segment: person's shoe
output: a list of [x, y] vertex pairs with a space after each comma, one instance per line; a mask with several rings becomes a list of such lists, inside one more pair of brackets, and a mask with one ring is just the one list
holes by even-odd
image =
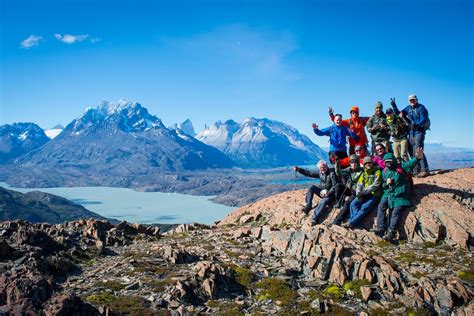
[[423, 171], [417, 174], [418, 179], [419, 178], [422, 178], [426, 177], [430, 175], [430, 173], [426, 171]]
[[303, 206], [302, 211], [306, 214], [304, 215], [308, 215], [308, 214], [311, 210], [311, 206], [308, 206], [308, 205], [304, 207]]
[[384, 235], [385, 231], [385, 229], [382, 229], [374, 228], [370, 230], [372, 232], [376, 235], [380, 237], [382, 237]]
[[388, 232], [382, 237], [384, 240], [392, 243], [395, 238], [395, 231], [393, 230], [388, 230]]
[[347, 223], [343, 223], [341, 226], [348, 229], [353, 229], [354, 227], [353, 225], [348, 222]]

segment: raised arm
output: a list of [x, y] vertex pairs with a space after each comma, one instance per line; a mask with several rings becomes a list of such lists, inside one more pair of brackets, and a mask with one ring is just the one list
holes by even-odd
[[308, 170], [303, 168], [300, 168], [296, 166], [295, 165], [294, 170], [297, 172], [305, 176], [313, 178], [320, 178], [320, 176], [319, 172], [316, 172]]

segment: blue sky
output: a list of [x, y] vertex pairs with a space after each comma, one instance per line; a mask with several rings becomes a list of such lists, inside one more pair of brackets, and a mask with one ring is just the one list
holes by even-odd
[[415, 92], [431, 113], [432, 129], [427, 136], [427, 142], [441, 142], [449, 146], [473, 147], [473, 75], [474, 71], [473, 36], [473, 2], [465, 0], [427, 1], [128, 1], [40, 1], [0, 0], [0, 124], [32, 120], [47, 129], [60, 122], [65, 125], [83, 112], [86, 107], [96, 106], [102, 99], [116, 101], [121, 98], [140, 102], [168, 125], [191, 118], [197, 131], [218, 120], [233, 119], [239, 121], [250, 116], [265, 117], [286, 122], [309, 136], [319, 145], [327, 146], [327, 139], [313, 136], [310, 126], [313, 121], [322, 126], [329, 125], [326, 108], [331, 105], [346, 116], [351, 105], [359, 105], [364, 115], [372, 115], [374, 103], [379, 99], [387, 106], [391, 97], [396, 97], [399, 105], [407, 105], [407, 95]]

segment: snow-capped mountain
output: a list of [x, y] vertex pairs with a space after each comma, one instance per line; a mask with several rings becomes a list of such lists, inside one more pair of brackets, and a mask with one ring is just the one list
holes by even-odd
[[176, 132], [165, 127], [160, 119], [149, 113], [147, 109], [137, 102], [128, 102], [121, 99], [118, 103], [103, 101], [95, 108], [88, 108], [84, 113], [67, 125], [61, 133], [35, 153], [25, 155], [17, 159], [16, 163], [26, 166], [46, 166], [54, 168], [60, 168], [64, 166], [75, 168], [79, 171], [92, 170], [102, 177], [108, 173], [122, 174], [126, 176], [138, 173], [143, 174], [151, 170], [188, 170], [231, 167], [233, 163], [229, 158], [218, 150], [199, 141], [192, 137], [183, 137]]
[[242, 167], [272, 167], [314, 163], [319, 159], [326, 157], [326, 153], [316, 145], [306, 136], [301, 134], [294, 128], [284, 123], [264, 118], [260, 119], [251, 117], [246, 119], [241, 123], [230, 120], [223, 122], [219, 121], [197, 134], [196, 138], [207, 144], [217, 148], [226, 154]]
[[49, 139], [53, 139], [58, 135], [61, 133], [64, 128], [61, 124], [58, 124], [56, 125], [50, 129], [45, 129], [44, 131], [46, 135], [47, 135]]
[[45, 144], [49, 139], [41, 128], [37, 125], [33, 123], [15, 123], [13, 124], [0, 126], [0, 164], [4, 164], [10, 162], [17, 157], [18, 157]]
[[187, 119], [183, 122], [179, 124], [177, 123], [176, 123], [169, 127], [170, 129], [179, 130], [186, 134], [194, 137], [196, 135], [192, 122], [191, 123], [190, 119]]

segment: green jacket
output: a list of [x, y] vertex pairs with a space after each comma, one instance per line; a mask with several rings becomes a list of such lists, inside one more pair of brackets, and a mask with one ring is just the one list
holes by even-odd
[[363, 172], [363, 170], [359, 165], [357, 170], [355, 170], [350, 167], [345, 168], [341, 169], [339, 164], [340, 163], [336, 162], [335, 167], [335, 172], [337, 176], [342, 176], [346, 188], [350, 189], [351, 191], [355, 193], [356, 191], [358, 181], [360, 177]]
[[371, 194], [375, 196], [380, 196], [382, 193], [381, 187], [382, 183], [382, 173], [378, 167], [373, 166], [371, 169], [363, 171], [358, 181], [356, 191], [356, 195], [360, 194], [365, 195]]
[[401, 118], [394, 115], [393, 120], [394, 121], [387, 120], [388, 126], [390, 130], [390, 134], [392, 137], [394, 141], [400, 141], [407, 138], [408, 135], [410, 130], [410, 124], [405, 118]]
[[[382, 142], [387, 141], [390, 139], [389, 128], [387, 123], [385, 114], [380, 115], [382, 116], [374, 115], [368, 120], [367, 125], [366, 124], [367, 129], [371, 135], [373, 143], [374, 142]], [[384, 125], [385, 127], [383, 128], [378, 125]]]
[[[383, 172], [383, 190], [384, 188], [383, 196], [388, 198], [389, 209], [400, 206], [410, 206], [411, 189], [412, 190], [410, 182], [406, 175], [391, 169], [385, 168]], [[406, 174], [410, 174], [416, 166], [419, 161], [416, 157], [408, 161], [402, 163], [402, 164], [397, 166], [397, 169], [401, 167]], [[391, 185], [387, 185], [387, 179], [391, 177], [394, 181]]]

